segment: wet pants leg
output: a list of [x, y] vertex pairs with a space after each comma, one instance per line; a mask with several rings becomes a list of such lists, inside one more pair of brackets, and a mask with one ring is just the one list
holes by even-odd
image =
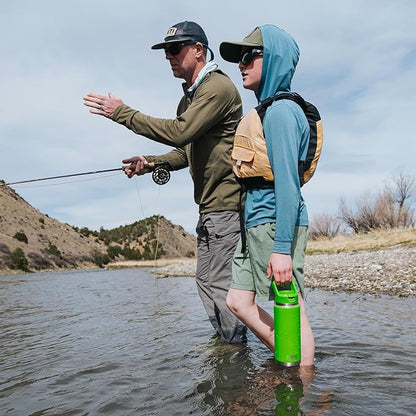
[[224, 342], [231, 343], [237, 343], [246, 342], [246, 335], [247, 329], [235, 316], [226, 305], [226, 298], [231, 282], [232, 259], [240, 236], [240, 225], [238, 212], [232, 211], [206, 213], [200, 215], [197, 227], [198, 253], [196, 276], [196, 281], [199, 295], [212, 325]]

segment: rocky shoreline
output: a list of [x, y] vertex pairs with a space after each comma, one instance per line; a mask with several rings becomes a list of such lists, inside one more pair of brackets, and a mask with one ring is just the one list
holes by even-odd
[[[416, 296], [416, 247], [396, 247], [392, 248], [372, 251], [365, 251], [345, 252], [333, 254], [317, 254], [305, 256], [305, 286], [311, 289], [315, 288], [330, 291], [344, 291], [370, 294], [376, 296], [387, 295], [403, 297]], [[189, 260], [161, 267], [154, 267], [151, 271], [163, 277], [176, 276], [195, 276], [196, 260]]]

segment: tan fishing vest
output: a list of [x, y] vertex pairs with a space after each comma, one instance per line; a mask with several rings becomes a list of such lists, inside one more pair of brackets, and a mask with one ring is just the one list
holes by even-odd
[[273, 181], [273, 175], [268, 156], [266, 142], [263, 133], [263, 127], [260, 118], [256, 109], [252, 109], [249, 113], [242, 118], [236, 130], [233, 149], [231, 155], [233, 166], [233, 171], [238, 178], [251, 178], [255, 177], [262, 178], [267, 181]]

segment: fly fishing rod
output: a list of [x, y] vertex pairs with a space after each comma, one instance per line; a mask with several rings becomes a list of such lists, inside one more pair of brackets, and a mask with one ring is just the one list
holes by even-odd
[[20, 184], [35, 182], [66, 178], [71, 177], [89, 175], [102, 173], [116, 171], [122, 170], [122, 168], [116, 168], [112, 169], [109, 169], [94, 171], [78, 173], [62, 175], [49, 177], [39, 178], [27, 180], [5, 183], [4, 185], [6, 186]]
[[[98, 174], [117, 171], [124, 170], [123, 166], [118, 168], [108, 169], [93, 171], [78, 173], [62, 175], [32, 179], [12, 182], [4, 183], [3, 186], [22, 184], [43, 181], [59, 179], [80, 176]], [[152, 178], [155, 183], [159, 185], [166, 184], [170, 179], [170, 173], [168, 169], [168, 165], [165, 163], [155, 163], [153, 164], [149, 164], [149, 168], [152, 172]]]

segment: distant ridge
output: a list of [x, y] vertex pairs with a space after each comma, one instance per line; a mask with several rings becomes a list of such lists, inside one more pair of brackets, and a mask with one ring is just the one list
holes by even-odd
[[109, 262], [114, 262], [128, 260], [143, 260], [186, 257], [193, 258], [196, 254], [196, 238], [184, 230], [181, 226], [175, 225], [162, 216], [155, 216], [141, 220], [129, 225], [121, 226], [111, 230], [92, 231], [87, 228], [81, 228], [60, 222], [34, 208], [9, 187], [4, 185], [4, 181], [0, 181], [0, 273], [62, 269], [74, 269], [79, 268], [102, 267]]

